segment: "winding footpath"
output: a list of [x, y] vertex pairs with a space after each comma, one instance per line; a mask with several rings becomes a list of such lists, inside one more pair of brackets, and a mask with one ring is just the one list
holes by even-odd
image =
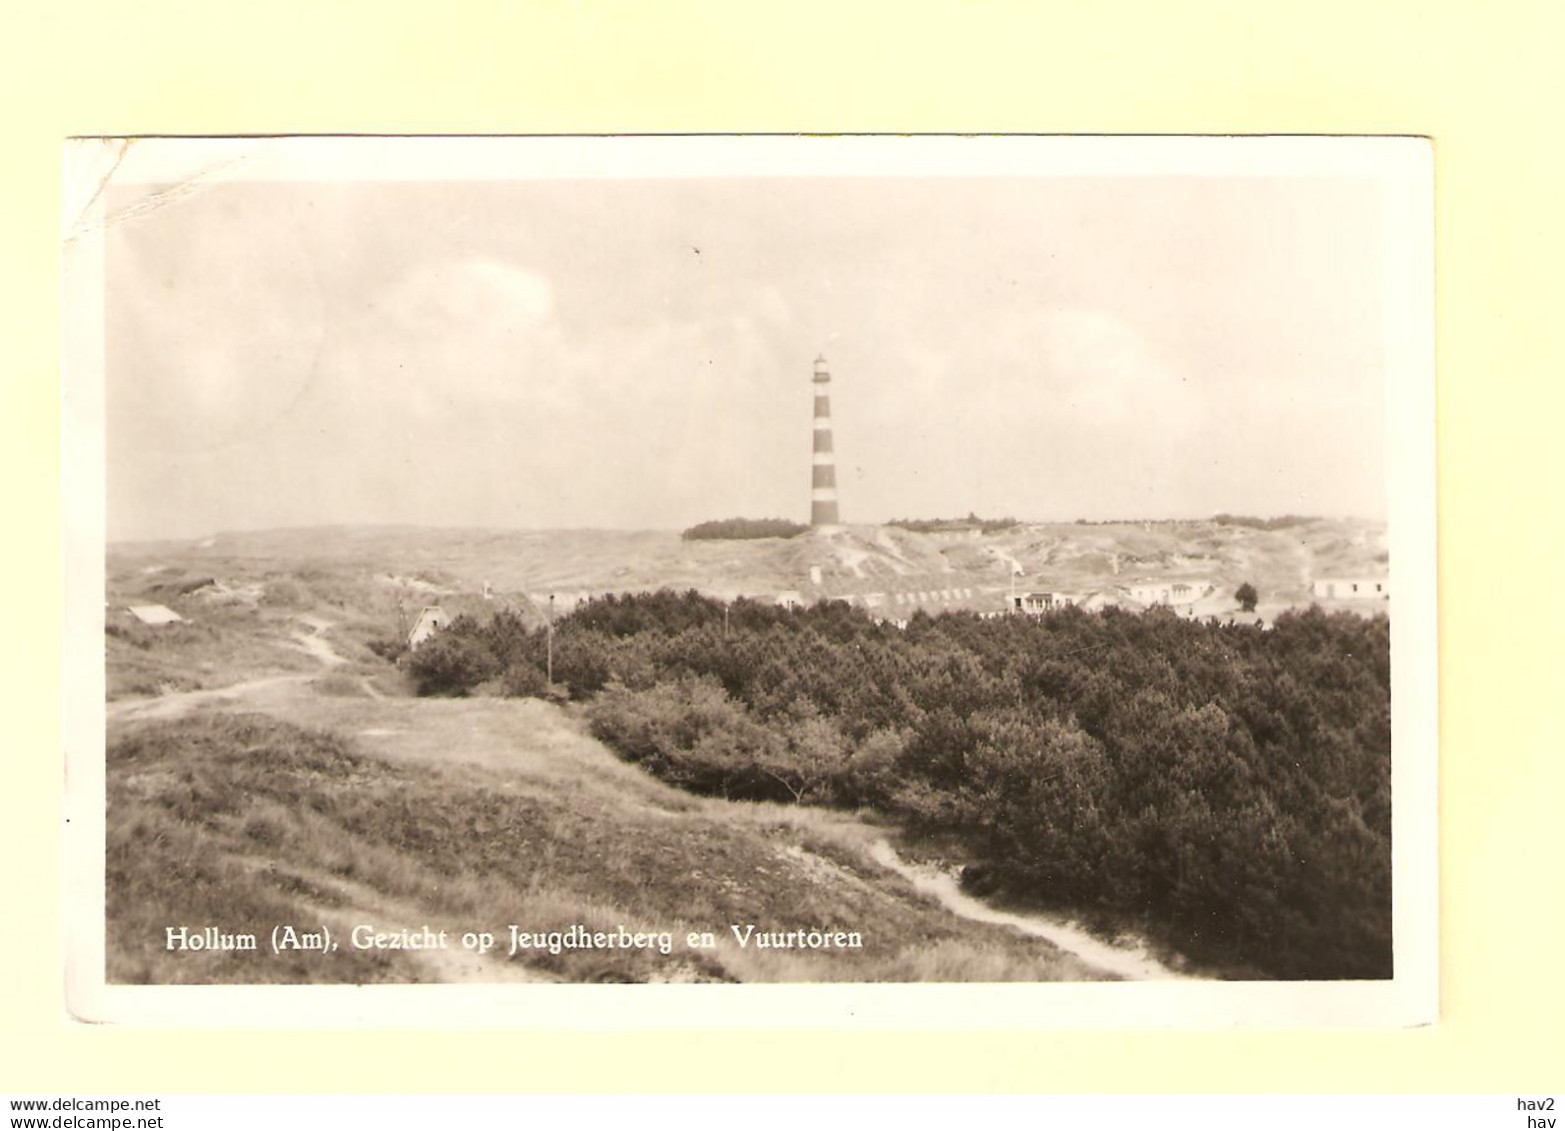
[[880, 839], [871, 846], [870, 854], [876, 862], [903, 877], [919, 892], [933, 898], [954, 915], [974, 921], [1003, 926], [1043, 939], [1093, 967], [1126, 980], [1182, 980], [1183, 976], [1165, 967], [1139, 946], [1133, 949], [1111, 946], [1077, 927], [1039, 915], [1007, 912], [994, 908], [963, 891], [955, 877], [934, 867], [916, 865], [903, 860], [886, 840]]

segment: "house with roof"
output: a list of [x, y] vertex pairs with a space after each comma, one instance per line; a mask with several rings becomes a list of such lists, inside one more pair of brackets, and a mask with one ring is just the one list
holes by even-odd
[[407, 637], [407, 644], [410, 651], [416, 651], [418, 647], [432, 636], [447, 627], [452, 619], [445, 609], [438, 605], [424, 607], [416, 617]]
[[460, 619], [467, 618], [484, 625], [501, 614], [515, 615], [530, 629], [542, 625], [546, 618], [533, 601], [521, 594], [507, 594], [496, 592], [486, 584], [486, 593], [453, 593], [442, 596], [439, 604], [425, 605], [414, 618], [407, 634], [407, 643], [410, 651], [415, 650], [428, 639]]

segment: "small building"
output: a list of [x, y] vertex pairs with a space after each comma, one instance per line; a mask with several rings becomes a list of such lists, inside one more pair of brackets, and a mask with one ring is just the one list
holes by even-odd
[[787, 608], [801, 608], [804, 604], [803, 597], [799, 591], [790, 590], [779, 593], [775, 599], [776, 605]]
[[1012, 595], [1013, 611], [1035, 615], [1076, 605], [1080, 599], [1079, 595], [1056, 592], [1031, 592], [1031, 593]]
[[1358, 600], [1389, 599], [1389, 583], [1386, 577], [1360, 577], [1356, 578], [1328, 578], [1316, 579], [1312, 585], [1312, 593], [1316, 598]]
[[184, 621], [178, 613], [164, 605], [158, 604], [132, 605], [126, 607], [130, 614], [143, 624], [151, 626], [161, 626]]
[[408, 635], [408, 649], [414, 651], [427, 639], [450, 624], [451, 618], [441, 606], [426, 606], [415, 619]]
[[[427, 605], [414, 617], [406, 638], [409, 650], [415, 650], [431, 636], [463, 619], [468, 619], [479, 625], [486, 625], [498, 617], [516, 617], [526, 628], [540, 627], [546, 623], [547, 594], [535, 602], [524, 593], [509, 593], [497, 591], [486, 582], [484, 592], [458, 592], [445, 594], [438, 605]], [[573, 602], [577, 594], [566, 594]], [[563, 611], [556, 609], [557, 616]]]
[[1214, 586], [1207, 580], [1163, 580], [1143, 579], [1127, 588], [1131, 598], [1146, 605], [1176, 605], [1189, 604], [1209, 593]]

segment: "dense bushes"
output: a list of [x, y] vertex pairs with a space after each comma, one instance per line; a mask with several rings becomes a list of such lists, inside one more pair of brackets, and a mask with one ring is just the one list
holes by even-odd
[[755, 539], [764, 538], [791, 538], [805, 532], [809, 527], [783, 519], [755, 519], [733, 518], [728, 520], [707, 521], [688, 528], [682, 532], [682, 538], [689, 540]]
[[484, 641], [469, 632], [453, 631], [438, 634], [430, 638], [410, 655], [408, 666], [420, 695], [464, 695], [479, 684], [501, 673], [500, 663]]
[[[663, 593], [592, 601], [558, 623], [554, 673], [586, 707], [595, 732], [628, 759], [685, 788], [727, 797], [873, 807], [906, 823], [962, 839], [990, 882], [1013, 898], [1132, 914], [1191, 954], [1285, 977], [1384, 977], [1390, 974], [1389, 622], [1317, 611], [1281, 615], [1272, 629], [1196, 623], [1157, 609], [1145, 614], [1067, 610], [1043, 618], [916, 614], [902, 630], [835, 602], [795, 612], [741, 600], [727, 607], [694, 594]], [[499, 671], [521, 693], [538, 693], [543, 637], [516, 623], [498, 629], [460, 623], [418, 651], [421, 687], [457, 694]]]

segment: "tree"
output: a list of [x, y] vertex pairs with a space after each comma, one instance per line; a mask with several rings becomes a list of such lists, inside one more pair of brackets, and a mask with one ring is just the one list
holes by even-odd
[[1243, 612], [1254, 612], [1258, 601], [1259, 594], [1253, 585], [1247, 581], [1240, 586], [1233, 596], [1240, 604]]
[[418, 694], [422, 696], [443, 695], [464, 696], [479, 683], [499, 673], [501, 667], [493, 654], [482, 642], [453, 627], [426, 640], [408, 659], [408, 668], [417, 684]]

